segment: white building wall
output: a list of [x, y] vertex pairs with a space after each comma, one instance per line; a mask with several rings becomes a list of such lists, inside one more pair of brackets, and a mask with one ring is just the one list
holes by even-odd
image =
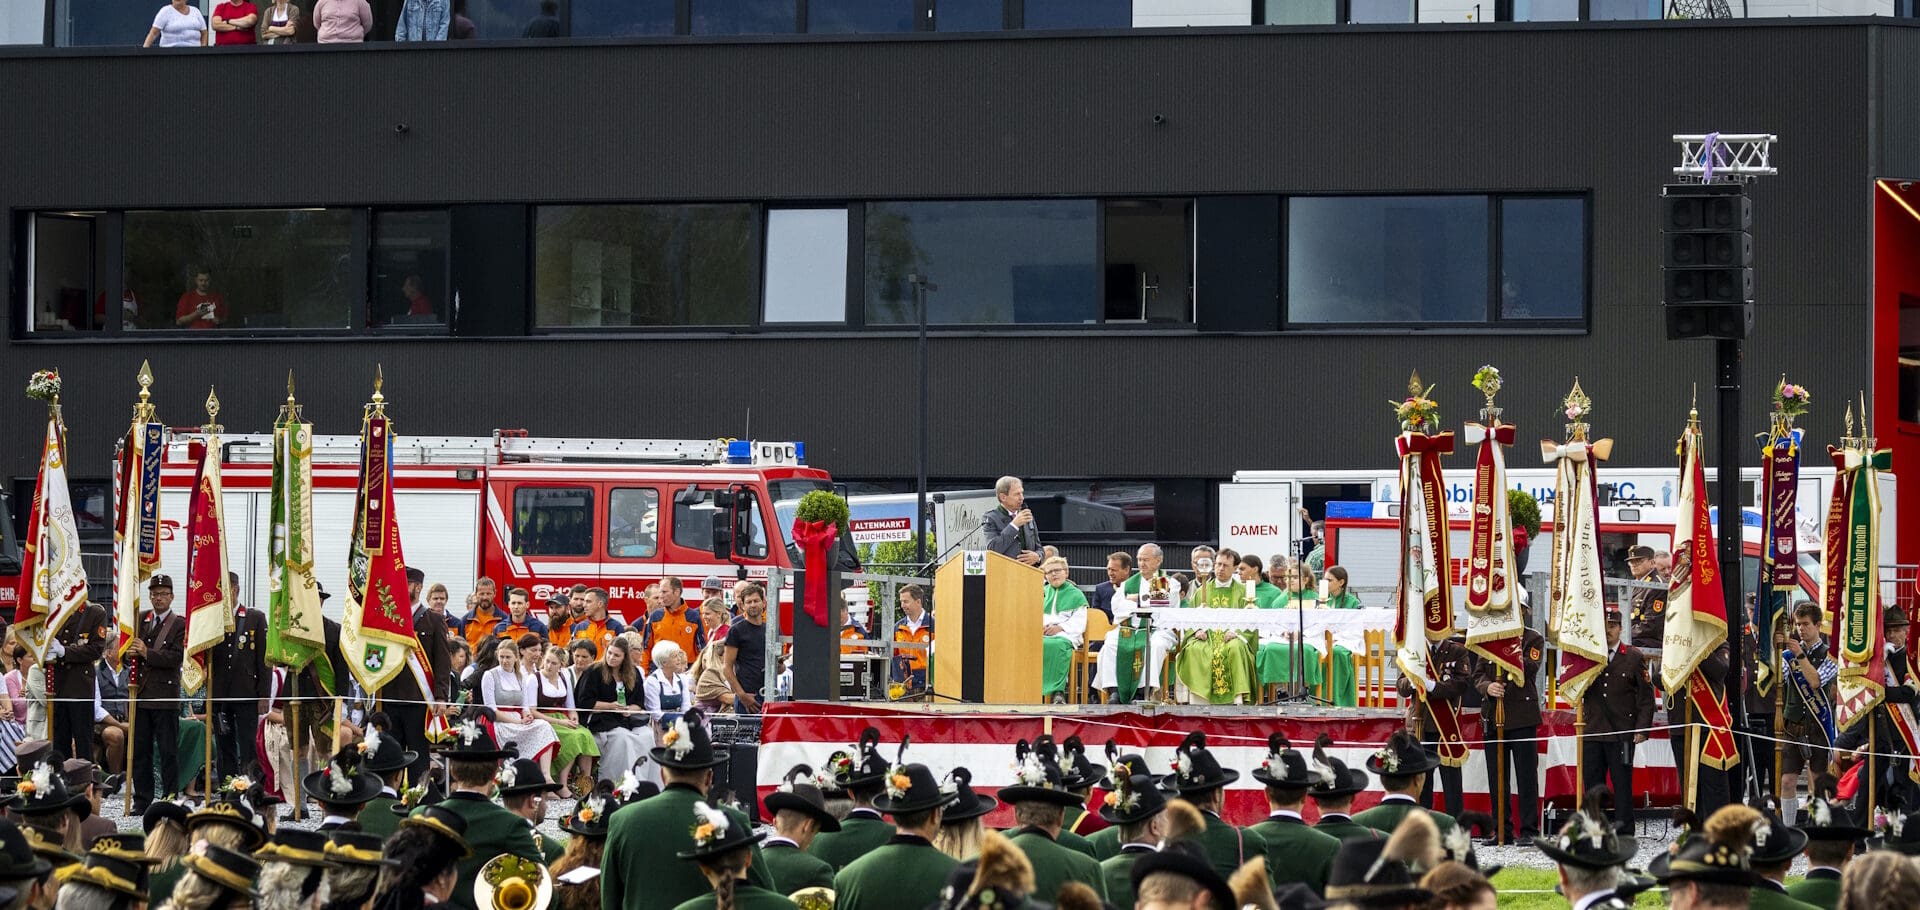
[[0, 0], [0, 45], [11, 44], [39, 45], [44, 42], [46, 5], [38, 0]]
[[1244, 26], [1252, 24], [1252, 5], [1245, 0], [1134, 0], [1133, 23], [1134, 28], [1162, 28], [1204, 26]]

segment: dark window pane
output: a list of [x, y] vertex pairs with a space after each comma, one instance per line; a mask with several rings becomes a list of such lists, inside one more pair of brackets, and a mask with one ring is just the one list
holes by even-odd
[[908, 276], [916, 272], [927, 275], [937, 289], [929, 292], [929, 321], [942, 324], [1082, 323], [1099, 321], [1097, 206], [1094, 200], [1028, 200], [996, 202], [909, 202], [868, 204], [865, 226], [866, 317], [869, 324], [909, 324], [918, 321]]
[[[713, 544], [712, 535], [716, 516], [724, 524], [725, 519], [718, 513], [710, 498], [696, 505], [688, 505], [678, 501], [678, 492], [690, 489], [682, 486], [676, 491], [672, 535], [676, 546], [707, 552], [711, 552]], [[749, 494], [741, 500], [741, 507], [748, 512], [750, 535], [746, 549], [748, 558], [763, 558], [767, 551], [765, 529], [760, 519], [760, 510], [755, 507], [755, 497]]]
[[1105, 203], [1105, 261], [1104, 316], [1108, 321], [1191, 322], [1192, 314], [1193, 199], [1116, 199]]
[[571, 29], [574, 36], [672, 35], [675, 30], [675, 0], [573, 0]]
[[514, 553], [521, 555], [587, 556], [593, 552], [593, 489], [584, 487], [561, 487], [549, 488], [521, 487], [514, 491]]
[[1356, 23], [1410, 23], [1415, 22], [1413, 0], [1352, 0], [1350, 16], [1350, 21]]
[[1004, 0], [935, 0], [935, 27], [937, 31], [996, 31], [1004, 29]]
[[1486, 320], [1488, 253], [1487, 199], [1481, 196], [1406, 197], [1297, 197], [1288, 201], [1288, 318], [1293, 323], [1319, 324], [1366, 323], [1474, 322]]
[[443, 210], [376, 212], [373, 217], [374, 247], [371, 259], [371, 293], [368, 314], [371, 325], [408, 326], [445, 325], [448, 311], [448, 283], [449, 215]]
[[352, 216], [348, 210], [137, 211], [125, 213], [124, 238], [128, 285], [135, 290], [140, 312], [128, 327], [144, 329], [209, 329], [339, 328], [348, 326], [352, 296], [361, 291], [359, 279], [353, 275], [350, 237]]
[[692, 0], [691, 34], [697, 35], [785, 34], [795, 32], [797, 24], [797, 11], [796, 0]]
[[647, 558], [656, 555], [658, 539], [658, 491], [651, 488], [616, 488], [610, 492], [610, 505], [607, 555], [611, 558]]
[[105, 279], [99, 270], [103, 257], [98, 254], [97, 220], [90, 214], [35, 214], [28, 239], [31, 261], [29, 296], [32, 332], [98, 330], [118, 314], [107, 309]]
[[812, 33], [881, 33], [914, 31], [915, 0], [808, 0], [808, 31]]
[[1586, 299], [1585, 201], [1578, 198], [1512, 198], [1502, 200], [1501, 232], [1502, 286], [1501, 317], [1520, 319], [1578, 319], [1584, 315]]
[[595, 326], [743, 325], [752, 322], [757, 303], [756, 215], [749, 205], [553, 206], [539, 208], [536, 218], [535, 271], [537, 325], [542, 327]]
[[1266, 0], [1264, 23], [1275, 25], [1318, 24], [1333, 24], [1336, 20], [1336, 0]]
[[[540, 15], [539, 0], [467, 0], [467, 15], [475, 23], [476, 39], [498, 39], [519, 38], [525, 33], [528, 25]], [[311, 2], [303, 6], [303, 16], [311, 8]]]
[[1026, 0], [1024, 7], [1024, 27], [1030, 29], [1069, 29], [1130, 28], [1132, 24], [1132, 0]]
[[59, 46], [103, 46], [118, 45], [137, 46], [143, 43], [162, 4], [151, 0], [57, 0], [54, 9], [54, 43]]

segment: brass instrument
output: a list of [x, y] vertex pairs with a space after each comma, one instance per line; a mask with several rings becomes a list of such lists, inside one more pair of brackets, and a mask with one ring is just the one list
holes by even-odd
[[836, 894], [830, 887], [812, 886], [792, 893], [789, 897], [801, 910], [832, 910], [836, 901]]
[[487, 861], [480, 869], [474, 885], [475, 904], [482, 910], [546, 910], [553, 901], [553, 885], [551, 875], [544, 865], [509, 854], [500, 854]]

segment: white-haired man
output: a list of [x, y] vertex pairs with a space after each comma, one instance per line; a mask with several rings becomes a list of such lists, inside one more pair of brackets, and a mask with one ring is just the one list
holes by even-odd
[[[1145, 610], [1178, 606], [1181, 598], [1181, 584], [1161, 571], [1164, 555], [1159, 545], [1147, 543], [1137, 549], [1136, 560], [1139, 570], [1115, 591], [1111, 601], [1116, 628], [1105, 636], [1103, 646], [1097, 657], [1095, 685], [1107, 692], [1109, 701], [1129, 701], [1137, 691], [1150, 696], [1159, 683], [1162, 668], [1178, 637], [1172, 630], [1151, 630]], [[1133, 665], [1136, 655], [1143, 653], [1145, 658], [1136, 669]]]
[[1005, 476], [996, 481], [995, 492], [999, 505], [982, 516], [980, 533], [986, 542], [986, 548], [1029, 565], [1037, 566], [1041, 560], [1042, 545], [1030, 511], [1024, 505], [1024, 485], [1018, 477]]

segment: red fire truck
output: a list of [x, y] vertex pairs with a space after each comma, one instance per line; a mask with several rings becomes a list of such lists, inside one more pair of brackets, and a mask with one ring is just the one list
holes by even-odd
[[[531, 590], [535, 615], [544, 615], [546, 597], [579, 583], [608, 589], [611, 613], [627, 622], [645, 615], [645, 587], [670, 575], [683, 580], [687, 601], [697, 603], [705, 577], [765, 579], [770, 568], [794, 569], [786, 534], [795, 502], [808, 491], [832, 489], [828, 473], [805, 466], [802, 443], [769, 441], [540, 438], [509, 430], [486, 437], [398, 437], [393, 451], [395, 504], [406, 561], [449, 589], [451, 610], [458, 612], [481, 575], [500, 584]], [[229, 567], [241, 575], [242, 602], [255, 607], [266, 604], [272, 448], [270, 435], [221, 436]], [[316, 436], [312, 478], [316, 573], [323, 588], [344, 592], [359, 459], [358, 436]], [[170, 448], [162, 480], [162, 571], [182, 578], [187, 554], [183, 530], [194, 473], [184, 433]], [[328, 601], [328, 615], [338, 616], [344, 597]]]

